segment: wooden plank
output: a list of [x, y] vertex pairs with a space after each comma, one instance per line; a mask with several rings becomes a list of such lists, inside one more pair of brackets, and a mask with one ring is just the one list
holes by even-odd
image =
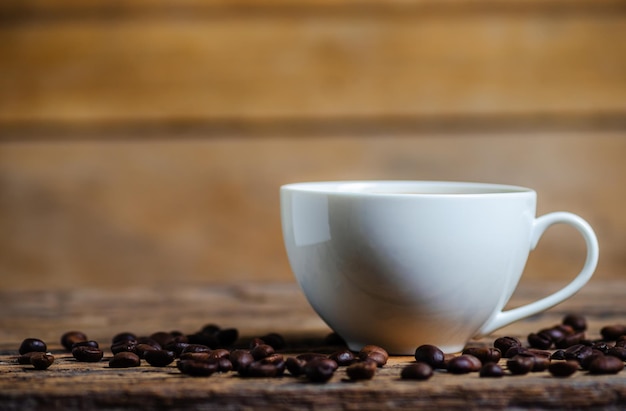
[[[626, 12], [622, 2], [577, 2], [571, 9], [556, 1], [536, 2], [536, 9], [517, 1], [514, 6], [474, 9], [465, 2], [454, 2], [440, 10], [427, 11], [435, 3], [426, 1], [426, 10], [397, 3], [387, 12], [379, 6], [352, 14], [347, 6], [332, 2], [319, 13], [309, 13], [316, 6], [271, 8], [264, 12], [245, 12], [245, 8], [223, 13], [194, 13], [126, 14], [124, 5], [116, 12], [82, 19], [80, 13], [73, 16], [70, 10], [87, 8], [66, 2], [69, 17], [45, 18], [47, 12], [36, 13], [37, 7], [49, 8], [37, 2], [32, 20], [26, 11], [13, 23], [0, 26], [1, 53], [0, 66], [0, 123], [18, 123], [34, 121], [157, 121], [165, 119], [203, 121], [219, 119], [360, 118], [392, 116], [553, 115], [612, 115], [623, 119], [626, 108], [626, 43], [614, 40], [626, 36]], [[459, 12], [448, 12], [459, 4]]]
[[[150, 282], [212, 283], [283, 280], [291, 279], [280, 231], [278, 187], [293, 181], [351, 179], [385, 179], [462, 180], [510, 183], [534, 187], [538, 192], [538, 214], [565, 209], [582, 215], [596, 230], [600, 240], [601, 254], [597, 276], [618, 276], [623, 274], [626, 224], [623, 211], [626, 140], [624, 133], [553, 133], [525, 133], [390, 135], [382, 133], [364, 138], [358, 134], [265, 137], [261, 139], [237, 137], [204, 139], [202, 135], [188, 138], [134, 139], [127, 134], [101, 140], [41, 141], [37, 143], [6, 142], [0, 145], [0, 289], [89, 286], [122, 287]], [[565, 227], [555, 227], [548, 231], [529, 261], [528, 278], [569, 279], [582, 267], [584, 247], [579, 236]]]
[[[75, 409], [201, 409], [205, 410], [253, 408], [258, 409], [411, 409], [415, 410], [441, 408], [456, 410], [520, 408], [537, 409], [573, 408], [577, 409], [620, 408], [625, 406], [626, 372], [608, 376], [593, 376], [581, 371], [569, 378], [553, 378], [546, 372], [496, 379], [480, 379], [477, 374], [457, 375], [438, 372], [428, 382], [404, 381], [399, 379], [400, 369], [414, 360], [410, 357], [392, 357], [386, 366], [378, 370], [373, 380], [355, 383], [346, 382], [342, 367], [327, 384], [311, 384], [287, 375], [277, 379], [241, 379], [233, 373], [217, 374], [207, 378], [192, 378], [181, 375], [174, 367], [156, 368], [146, 365], [131, 369], [112, 369], [107, 366], [109, 357], [108, 344], [114, 333], [131, 330], [141, 334], [172, 329], [194, 332], [209, 321], [225, 327], [238, 326], [242, 337], [239, 343], [245, 345], [249, 338], [271, 332], [281, 332], [289, 343], [282, 355], [291, 356], [303, 351], [326, 352], [336, 348], [324, 344], [323, 340], [329, 331], [309, 308], [294, 284], [269, 283], [187, 288], [170, 284], [127, 289], [114, 292], [98, 289], [50, 292], [0, 292], [0, 308], [4, 314], [0, 319], [0, 399], [5, 410]], [[560, 323], [564, 315], [572, 312], [586, 315], [589, 327], [588, 338], [597, 338], [601, 326], [626, 322], [622, 291], [624, 284], [622, 280], [611, 282], [592, 282], [573, 298], [541, 315], [516, 323], [473, 345], [490, 345], [497, 336], [510, 335], [525, 338], [527, 333]], [[102, 362], [89, 364], [75, 362], [68, 353], [64, 353], [56, 340], [69, 328], [82, 330], [104, 347], [106, 355]], [[46, 338], [57, 360], [47, 371], [37, 371], [15, 364], [17, 346], [24, 337]], [[536, 282], [523, 287], [513, 296], [515, 305], [541, 297], [554, 283]]]

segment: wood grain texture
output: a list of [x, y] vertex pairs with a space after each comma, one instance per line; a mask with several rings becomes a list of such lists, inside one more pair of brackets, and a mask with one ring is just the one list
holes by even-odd
[[39, 2], [3, 5], [7, 23], [0, 26], [0, 123], [39, 121], [117, 121], [177, 119], [207, 121], [224, 118], [300, 118], [455, 115], [566, 115], [572, 117], [605, 113], [622, 118], [626, 112], [626, 44], [615, 40], [626, 36], [626, 7], [623, 2], [596, 2], [518, 1], [508, 5], [500, 1], [474, 2], [453, 1], [437, 7], [436, 2], [395, 2], [386, 7], [356, 2], [307, 3], [297, 7], [283, 2], [243, 2], [240, 7], [229, 7], [220, 2], [200, 6], [198, 2], [156, 7], [126, 2], [86, 4], [71, 1], [58, 4]]
[[[573, 211], [589, 221], [597, 232], [602, 250], [597, 276], [623, 276], [626, 223], [623, 211], [626, 141], [622, 133], [551, 133], [524, 134], [383, 136], [364, 138], [358, 135], [251, 138], [90, 141], [35, 143], [5, 143], [0, 145], [0, 268], [2, 276], [1, 288], [99, 286], [117, 287], [174, 280], [184, 283], [222, 283], [232, 281], [291, 279], [280, 228], [278, 189], [281, 184], [297, 181], [349, 179], [402, 179], [484, 181], [526, 185], [538, 190], [538, 214], [561, 210]], [[582, 267], [584, 248], [582, 240], [573, 230], [557, 226], [548, 231], [531, 257], [526, 275], [532, 278], [570, 279]]]
[[[552, 378], [546, 372], [499, 379], [482, 379], [476, 374], [454, 376], [440, 371], [426, 382], [400, 381], [400, 369], [414, 360], [410, 357], [392, 357], [387, 365], [379, 370], [373, 380], [356, 383], [345, 382], [345, 369], [340, 369], [329, 383], [310, 384], [286, 375], [278, 379], [242, 379], [231, 373], [202, 378], [184, 377], [171, 365], [161, 369], [145, 365], [132, 369], [112, 369], [108, 367], [108, 342], [117, 332], [130, 330], [140, 334], [173, 329], [191, 333], [210, 322], [226, 327], [237, 326], [242, 336], [240, 343], [245, 345], [249, 338], [272, 332], [283, 333], [289, 345], [282, 353], [288, 357], [304, 351], [324, 352], [336, 348], [324, 345], [323, 341], [329, 330], [310, 309], [294, 284], [275, 283], [206, 287], [182, 287], [172, 284], [127, 289], [113, 292], [99, 289], [47, 292], [0, 292], [0, 308], [4, 314], [0, 319], [0, 399], [5, 410], [104, 409], [174, 409], [231, 410], [240, 409], [363, 409], [368, 410], [399, 409], [428, 410], [439, 408], [455, 410], [478, 409], [618, 409], [626, 406], [626, 371], [610, 376], [591, 376], [581, 371], [572, 377], [563, 379]], [[510, 335], [524, 338], [530, 332], [560, 323], [566, 313], [584, 313], [589, 321], [588, 338], [597, 338], [601, 326], [626, 322], [622, 281], [592, 281], [576, 296], [541, 315], [514, 324], [485, 339], [470, 343], [475, 345], [490, 344], [499, 336]], [[90, 338], [100, 341], [107, 352], [103, 361], [93, 364], [76, 363], [57, 343], [61, 334], [70, 329], [82, 329]], [[36, 371], [14, 363], [19, 342], [27, 336], [46, 339], [57, 360], [47, 371]], [[532, 301], [559, 284], [535, 282], [519, 288], [510, 306]]]

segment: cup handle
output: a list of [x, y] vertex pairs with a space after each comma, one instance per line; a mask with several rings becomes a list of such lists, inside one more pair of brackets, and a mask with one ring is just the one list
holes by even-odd
[[595, 233], [589, 224], [579, 216], [568, 212], [553, 212], [535, 219], [531, 235], [531, 251], [535, 248], [540, 238], [549, 226], [559, 223], [571, 225], [579, 231], [585, 240], [587, 251], [586, 261], [581, 271], [568, 285], [556, 292], [535, 302], [519, 307], [498, 313], [485, 323], [477, 333], [477, 337], [485, 336], [496, 330], [521, 319], [546, 310], [558, 304], [571, 297], [584, 286], [591, 277], [597, 265], [599, 254], [599, 246]]

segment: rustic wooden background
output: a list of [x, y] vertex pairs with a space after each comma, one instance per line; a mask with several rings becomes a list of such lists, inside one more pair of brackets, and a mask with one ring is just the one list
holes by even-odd
[[[151, 283], [213, 283], [280, 280], [292, 281], [280, 234], [278, 188], [283, 183], [306, 180], [363, 178], [472, 180], [527, 185], [539, 191], [538, 213], [565, 209], [580, 214], [595, 227], [602, 247], [598, 277], [624, 277], [626, 265], [626, 189], [626, 2], [613, 0], [427, 0], [378, 2], [366, 0], [265, 0], [152, 2], [148, 1], [6, 0], [0, 3], [0, 288], [113, 287]], [[567, 227], [555, 227], [545, 236], [529, 262], [527, 280], [568, 278], [583, 265], [583, 241]]]

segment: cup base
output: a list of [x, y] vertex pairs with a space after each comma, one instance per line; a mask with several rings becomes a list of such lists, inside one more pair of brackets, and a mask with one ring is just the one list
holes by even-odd
[[[351, 342], [347, 341], [346, 343], [351, 351], [358, 352], [365, 346], [370, 344], [377, 345], [385, 349], [389, 355], [396, 356], [414, 356], [418, 345], [412, 346], [398, 346], [382, 343], [375, 343], [375, 342], [366, 344], [357, 342]], [[461, 353], [465, 347], [465, 344], [454, 344], [452, 345], [437, 345], [438, 348], [442, 350], [446, 354], [454, 354]]]

